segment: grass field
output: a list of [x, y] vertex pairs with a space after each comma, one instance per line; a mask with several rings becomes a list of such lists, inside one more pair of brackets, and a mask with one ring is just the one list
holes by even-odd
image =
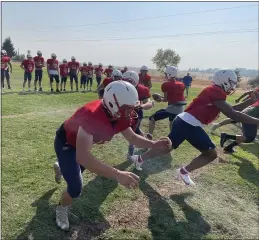
[[[176, 167], [188, 162], [199, 153], [186, 142], [170, 155], [147, 161], [142, 172], [136, 172], [141, 178], [139, 188], [135, 190], [127, 190], [110, 180], [85, 172], [83, 193], [79, 199], [75, 200], [70, 210], [70, 219], [71, 229], [66, 234], [57, 228], [55, 222], [55, 207], [58, 202], [61, 191], [65, 186], [64, 180], [60, 186], [55, 183], [52, 166], [56, 159], [53, 144], [55, 131], [66, 118], [78, 107], [87, 102], [96, 98], [96, 93], [69, 93], [51, 94], [49, 92], [20, 95], [23, 78], [23, 72], [15, 65], [12, 76], [12, 86], [15, 90], [6, 90], [2, 98], [2, 239], [56, 240], [109, 239], [154, 239], [158, 240], [167, 239], [258, 239], [258, 210], [259, 202], [258, 198], [259, 174], [259, 141], [238, 148], [236, 153], [231, 156], [222, 154], [222, 150], [218, 148], [219, 158], [212, 164], [194, 173], [193, 178], [197, 185], [192, 188], [188, 188], [181, 182], [175, 181], [174, 174]], [[119, 134], [109, 144], [94, 147], [94, 154], [108, 163], [121, 169], [133, 170], [133, 166], [126, 160], [127, 144]], [[158, 121], [154, 136], [157, 138], [168, 134], [168, 121]], [[142, 129], [147, 130], [147, 116], [164, 105], [160, 103], [151, 111], [146, 111]], [[227, 126], [220, 129], [237, 133], [241, 131], [237, 126]], [[190, 100], [199, 93], [199, 89], [191, 88]], [[45, 73], [43, 83], [44, 90], [49, 91], [48, 81]], [[219, 129], [215, 135], [211, 136], [214, 142], [219, 145]], [[152, 92], [158, 92], [160, 87], [156, 82]], [[231, 96], [228, 101], [232, 102], [236, 96]]]

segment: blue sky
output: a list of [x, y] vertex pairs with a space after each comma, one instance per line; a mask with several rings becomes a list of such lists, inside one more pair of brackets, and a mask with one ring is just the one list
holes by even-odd
[[[146, 65], [153, 69], [154, 65], [151, 60], [158, 48], [172, 48], [180, 55], [182, 59], [179, 65], [179, 69], [186, 69], [190, 67], [209, 68], [220, 67], [233, 68], [237, 67], [258, 68], [258, 29], [253, 32], [240, 32], [232, 34], [228, 34], [185, 36], [178, 36], [182, 34], [201, 33], [206, 32], [223, 31], [258, 28], [258, 3], [240, 2], [37, 2], [3, 2], [2, 7], [2, 38], [10, 36], [21, 53], [31, 50], [34, 55], [37, 50], [41, 50], [46, 58], [54, 51], [60, 61], [64, 58], [70, 59], [73, 54], [79, 61], [91, 61], [95, 63], [111, 64], [119, 66], [137, 66]], [[169, 16], [172, 15], [215, 9], [228, 8], [248, 5], [257, 5], [255, 6], [185, 15]], [[126, 22], [133, 19], [155, 17], [157, 16], [168, 16], [158, 18]], [[118, 42], [106, 39], [123, 39]], [[177, 35], [174, 37], [162, 37], [165, 35]], [[145, 37], [144, 39], [126, 39], [129, 38], [140, 38]], [[108, 24], [100, 24], [98, 23], [117, 22]]]

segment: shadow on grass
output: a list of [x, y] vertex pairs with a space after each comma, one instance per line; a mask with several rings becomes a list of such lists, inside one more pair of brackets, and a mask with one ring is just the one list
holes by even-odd
[[53, 233], [53, 228], [55, 228], [55, 225], [53, 221], [53, 218], [55, 218], [55, 211], [54, 207], [49, 204], [49, 200], [53, 194], [57, 189], [58, 188], [54, 188], [45, 193], [44, 195], [31, 204], [32, 207], [36, 207], [36, 213], [28, 225], [24, 230], [17, 238], [17, 240], [40, 239], [55, 239], [55, 235], [51, 236], [52, 231]]
[[139, 187], [148, 199], [149, 203], [150, 212], [150, 216], [148, 222], [148, 226], [152, 234], [152, 239], [156, 240], [167, 239], [201, 239], [205, 235], [210, 232], [211, 227], [203, 218], [199, 212], [191, 207], [185, 202], [185, 198], [191, 196], [191, 194], [183, 194], [171, 196], [171, 199], [179, 205], [183, 212], [188, 222], [182, 221], [178, 222], [175, 218], [174, 212], [171, 207], [163, 196], [162, 196], [144, 180], [151, 174], [155, 174], [166, 170], [171, 168], [172, 158], [170, 154], [165, 155], [165, 156], [147, 161], [145, 163], [143, 166], [143, 171], [139, 175], [141, 179]]
[[[257, 141], [252, 142], [254, 143], [248, 144], [244, 144], [239, 147], [241, 148], [245, 151], [249, 152], [259, 159], [259, 142]], [[259, 137], [258, 135], [257, 137]]]
[[259, 185], [259, 170], [255, 168], [255, 167], [250, 161], [246, 159], [241, 157], [235, 153], [231, 155], [242, 162], [231, 162], [231, 163], [236, 165], [240, 167], [239, 168], [238, 172], [241, 177], [251, 183], [258, 187]]
[[[75, 219], [70, 218], [71, 230], [69, 231], [77, 235], [72, 239], [91, 239], [99, 236], [111, 227], [101, 212], [100, 208], [110, 193], [116, 189], [118, 185], [116, 181], [108, 179], [103, 177], [97, 176], [86, 185], [83, 189], [82, 196], [74, 202], [73, 207], [73, 212], [77, 217], [76, 222]], [[124, 170], [131, 165], [131, 161], [127, 161], [113, 167], [118, 168], [116, 169]]]
[[189, 196], [188, 194], [183, 194], [171, 196], [171, 199], [177, 203], [182, 210], [187, 220], [188, 221], [178, 221], [175, 219], [175, 215], [171, 207], [165, 199], [143, 179], [140, 183], [140, 188], [147, 197], [149, 202], [150, 214], [148, 222], [148, 226], [151, 232], [153, 240], [170, 239], [201, 239], [205, 235], [210, 232], [211, 227], [203, 218], [200, 213], [185, 202], [185, 198]]

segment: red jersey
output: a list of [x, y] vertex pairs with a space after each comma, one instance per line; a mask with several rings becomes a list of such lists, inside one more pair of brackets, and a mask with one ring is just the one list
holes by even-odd
[[97, 77], [101, 77], [103, 73], [103, 69], [99, 67], [97, 68], [95, 68], [95, 73]]
[[88, 77], [92, 78], [93, 76], [94, 67], [92, 66], [88, 66], [88, 75], [87, 73]]
[[105, 87], [113, 81], [113, 79], [109, 77], [106, 77], [103, 81], [103, 83], [104, 87]]
[[34, 68], [34, 64], [33, 60], [31, 60], [25, 59], [27, 60], [23, 60], [23, 62], [21, 64], [24, 68], [25, 71], [30, 73], [33, 72]]
[[[253, 104], [251, 105], [254, 107], [259, 107], [259, 100], [257, 101]], [[256, 91], [259, 92], [259, 88], [257, 88]]]
[[139, 74], [139, 83], [143, 85], [148, 87], [149, 82], [151, 82], [151, 78], [150, 75], [147, 74], [143, 75], [140, 73]]
[[80, 126], [87, 132], [93, 136], [93, 142], [96, 144], [102, 144], [111, 141], [114, 135], [119, 133], [130, 127], [134, 124], [134, 120], [128, 120], [124, 117], [122, 117], [116, 121], [111, 122], [102, 103], [102, 100], [97, 100], [86, 104], [80, 108], [68, 119], [64, 122], [64, 127], [66, 134], [67, 143], [75, 147], [76, 147], [76, 140], [79, 127]]
[[213, 103], [216, 101], [221, 100], [225, 101], [227, 97], [227, 95], [223, 90], [223, 89], [215, 85], [211, 85], [202, 90], [202, 91], [192, 102], [186, 109], [185, 112], [187, 112], [193, 116], [197, 119], [203, 124], [208, 124], [214, 121], [218, 116], [220, 112], [220, 111]]
[[35, 69], [37, 70], [41, 70], [44, 65], [44, 58], [41, 56], [35, 56], [33, 59], [33, 60], [35, 64]]
[[82, 76], [87, 76], [88, 74], [88, 66], [82, 66], [81, 68], [80, 66], [80, 71]]
[[67, 77], [68, 75], [68, 64], [64, 63], [60, 65], [59, 64], [60, 74], [62, 77]]
[[11, 58], [7, 56], [3, 56], [2, 58], [1, 56], [1, 69], [6, 70], [8, 69], [8, 63], [12, 62], [11, 61]]
[[138, 92], [139, 100], [140, 101], [142, 101], [151, 97], [150, 91], [148, 87], [144, 86], [145, 85], [138, 84], [136, 88], [137, 92]]
[[79, 71], [80, 66], [79, 62], [75, 62], [69, 61], [71, 62], [68, 62], [69, 73], [70, 72], [76, 73], [77, 71], [78, 69]]
[[161, 86], [161, 89], [163, 93], [167, 93], [168, 104], [176, 104], [176, 103], [181, 101], [185, 101], [184, 93], [185, 87], [185, 85], [181, 82], [176, 81], [172, 80], [164, 82]]
[[50, 58], [52, 59], [47, 59], [47, 63], [49, 66], [49, 70], [54, 70], [58, 71], [59, 68], [58, 61], [59, 60], [55, 59]]
[[111, 68], [106, 68], [104, 72], [104, 74], [109, 75], [111, 75], [113, 71], [113, 69]]

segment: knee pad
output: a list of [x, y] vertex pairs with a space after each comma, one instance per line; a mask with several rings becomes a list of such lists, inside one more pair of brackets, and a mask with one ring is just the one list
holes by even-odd
[[257, 136], [245, 136], [246, 138], [247, 139], [243, 142], [246, 143], [250, 143], [254, 141], [256, 137]]
[[81, 196], [82, 188], [82, 184], [79, 185], [71, 187], [73, 188], [69, 187], [68, 187], [67, 191], [72, 198], [79, 198], [80, 194]]

